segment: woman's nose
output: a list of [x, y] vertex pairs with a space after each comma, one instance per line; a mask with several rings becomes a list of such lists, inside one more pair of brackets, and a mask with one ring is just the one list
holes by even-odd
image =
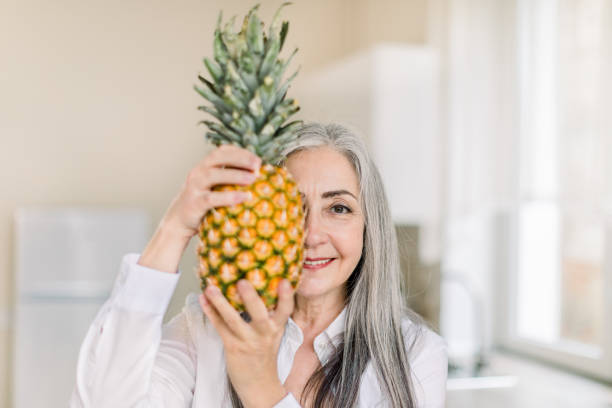
[[313, 248], [317, 246], [326, 242], [328, 237], [321, 223], [321, 220], [313, 213], [307, 210], [305, 217], [305, 239], [304, 243], [306, 248]]

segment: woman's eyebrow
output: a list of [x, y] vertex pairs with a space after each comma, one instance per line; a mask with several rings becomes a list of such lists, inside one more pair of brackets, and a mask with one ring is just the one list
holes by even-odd
[[[342, 195], [348, 195], [352, 196], [355, 200], [358, 200], [356, 196], [352, 193], [347, 190], [332, 190], [334, 191], [330, 191], [322, 193], [321, 197], [324, 199]], [[303, 201], [305, 201], [306, 197], [304, 193], [300, 193], [300, 195]]]
[[320, 196], [323, 198], [329, 198], [341, 195], [348, 195], [352, 196], [357, 201], [357, 197], [353, 194], [347, 190], [334, 190], [332, 191], [325, 192]]

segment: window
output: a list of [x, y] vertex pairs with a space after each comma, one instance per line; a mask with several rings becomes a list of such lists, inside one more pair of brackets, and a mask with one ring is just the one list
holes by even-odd
[[612, 320], [609, 313], [611, 305], [604, 295], [612, 289], [612, 224], [611, 220], [612, 168], [612, 114], [610, 78], [605, 68], [610, 58], [608, 49], [612, 33], [606, 20], [612, 12], [612, 3], [606, 0], [518, 0], [518, 54], [520, 93], [520, 125], [518, 195], [514, 225], [512, 280], [513, 301], [510, 307], [510, 327], [505, 346], [553, 361], [600, 378], [612, 379]]

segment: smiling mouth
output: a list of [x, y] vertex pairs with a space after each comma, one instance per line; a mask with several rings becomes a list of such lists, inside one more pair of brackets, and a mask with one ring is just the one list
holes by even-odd
[[303, 266], [304, 269], [319, 269], [325, 267], [335, 260], [335, 258], [322, 258], [324, 259], [308, 260], [308, 259], [304, 261]]

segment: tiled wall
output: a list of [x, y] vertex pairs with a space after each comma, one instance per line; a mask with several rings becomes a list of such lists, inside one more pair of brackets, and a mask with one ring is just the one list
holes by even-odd
[[423, 263], [419, 256], [419, 227], [414, 225], [396, 225], [396, 229], [400, 254], [400, 260], [405, 279], [405, 283], [404, 294], [408, 301], [408, 305], [416, 312], [420, 315], [437, 331], [439, 330], [440, 306], [440, 263]]

